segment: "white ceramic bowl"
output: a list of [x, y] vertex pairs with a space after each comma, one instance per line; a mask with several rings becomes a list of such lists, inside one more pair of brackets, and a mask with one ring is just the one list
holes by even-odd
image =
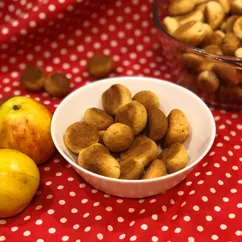
[[[60, 104], [57, 108], [53, 116], [51, 127], [51, 132], [54, 143], [57, 149], [60, 153], [72, 166], [83, 179], [96, 188], [108, 194], [128, 198], [141, 198], [156, 195], [164, 192], [180, 183], [193, 169], [209, 151], [215, 139], [216, 127], [213, 117], [209, 109], [201, 99], [190, 91], [180, 86], [166, 81], [145, 77], [115, 77], [117, 78], [104, 79], [93, 83], [78, 89], [67, 96]], [[87, 171], [76, 164], [77, 156], [72, 154], [66, 147], [63, 141], [63, 135], [67, 127], [71, 124], [82, 119], [86, 109], [93, 107], [102, 108], [102, 104], [101, 99], [102, 93], [112, 85], [117, 83], [122, 84], [129, 88], [133, 95], [142, 90], [150, 90], [157, 94], [160, 100], [162, 110], [168, 115], [171, 110], [175, 108], [179, 108], [185, 113], [190, 125], [190, 133], [189, 137], [184, 144], [188, 151], [190, 157], [189, 165], [184, 169], [172, 174], [158, 178], [146, 180], [125, 180], [109, 178]]]

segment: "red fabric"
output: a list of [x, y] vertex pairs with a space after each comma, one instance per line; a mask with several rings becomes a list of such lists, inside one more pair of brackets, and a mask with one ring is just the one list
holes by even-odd
[[[11, 219], [0, 220], [0, 241], [36, 241], [40, 242], [47, 241], [130, 241], [175, 241], [179, 242], [188, 241], [242, 241], [242, 227], [241, 221], [242, 211], [242, 203], [241, 198], [242, 176], [241, 165], [242, 159], [241, 144], [242, 130], [241, 113], [232, 113], [223, 111], [213, 110], [217, 126], [217, 136], [214, 144], [210, 152], [186, 180], [165, 194], [146, 199], [135, 200], [123, 199], [108, 196], [88, 185], [68, 164], [62, 157], [58, 154], [46, 164], [40, 166], [41, 178], [41, 186], [36, 196], [29, 207], [22, 213]], [[85, 0], [49, 0], [29, 1], [25, 0], [15, 1], [0, 1], [0, 99], [10, 95], [28, 95], [41, 102], [54, 111], [61, 100], [49, 97], [45, 92], [33, 94], [25, 92], [19, 82], [20, 72], [28, 65], [32, 64], [42, 66], [47, 73], [58, 70], [64, 72], [71, 80], [72, 90], [93, 81], [85, 69], [87, 58], [95, 54], [103, 53], [112, 55], [115, 61], [116, 69], [112, 76], [129, 75], [147, 75], [172, 81], [166, 63], [166, 57], [162, 55], [151, 16], [151, 1], [145, 0], [123, 0], [109, 1], [101, 0], [97, 1]]]

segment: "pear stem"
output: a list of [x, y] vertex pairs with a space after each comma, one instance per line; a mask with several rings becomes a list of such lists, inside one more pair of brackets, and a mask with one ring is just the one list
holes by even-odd
[[13, 108], [15, 110], [19, 110], [20, 108], [20, 106], [18, 105], [14, 105]]

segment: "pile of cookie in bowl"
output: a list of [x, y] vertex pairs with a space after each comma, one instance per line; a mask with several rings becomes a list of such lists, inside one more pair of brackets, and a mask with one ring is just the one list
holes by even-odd
[[[136, 179], [147, 179], [159, 177], [181, 170], [188, 164], [188, 152], [182, 143], [188, 138], [188, 121], [182, 110], [174, 108], [167, 116], [159, 107], [160, 106], [159, 99], [156, 94], [148, 90], [139, 91], [132, 97], [130, 90], [125, 86], [121, 84], [114, 84], [102, 94], [102, 100], [103, 110], [95, 107], [86, 109], [83, 120], [72, 123], [66, 130], [64, 136], [64, 142], [70, 151], [78, 155], [78, 165], [94, 173], [108, 177], [114, 178], [135, 180]], [[164, 148], [160, 153], [160, 147]]]
[[[184, 0], [160, 1], [158, 0], [154, 3], [156, 7], [154, 12], [155, 18], [155, 22], [158, 28], [161, 42], [163, 42], [163, 48], [168, 48], [170, 52], [174, 51], [173, 62], [179, 61], [178, 66], [182, 66], [182, 71], [179, 73], [188, 73], [180, 80], [179, 84], [187, 87], [209, 102], [215, 102], [223, 104], [228, 104], [233, 103], [240, 106], [242, 102], [242, 74], [241, 70], [242, 56], [242, 2], [235, 0]], [[162, 6], [167, 2], [167, 10]], [[188, 76], [191, 77], [191, 83], [188, 83]], [[168, 39], [165, 43], [163, 39]]]

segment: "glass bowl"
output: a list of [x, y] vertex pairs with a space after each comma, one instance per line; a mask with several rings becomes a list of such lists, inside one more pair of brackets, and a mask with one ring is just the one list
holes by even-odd
[[[157, 31], [158, 36], [164, 56], [166, 56], [168, 66], [171, 74], [176, 83], [192, 91], [200, 97], [205, 102], [210, 106], [218, 108], [238, 110], [242, 110], [242, 58], [238, 58], [233, 56], [218, 55], [210, 53], [202, 49], [183, 43], [167, 33], [163, 24], [163, 19], [167, 16], [169, 16], [168, 9], [169, 0], [153, 0], [153, 18]], [[219, 77], [219, 84], [216, 90], [208, 86], [202, 90], [201, 89], [198, 84], [198, 77], [203, 67], [209, 68], [209, 66], [216, 66], [216, 76]], [[194, 67], [197, 58], [201, 61], [198, 68]], [[195, 59], [186, 58], [192, 55]], [[204, 65], [201, 67], [201, 62]]]

